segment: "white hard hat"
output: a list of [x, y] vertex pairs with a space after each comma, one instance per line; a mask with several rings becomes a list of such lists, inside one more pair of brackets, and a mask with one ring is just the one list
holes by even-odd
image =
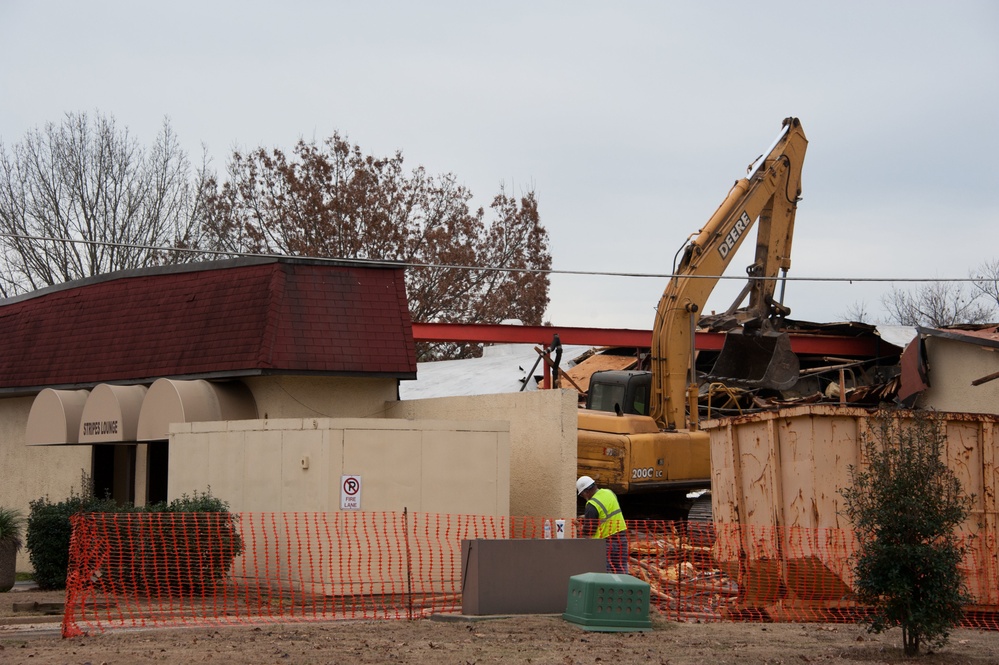
[[596, 482], [590, 477], [585, 475], [580, 477], [576, 482], [576, 486], [577, 496], [581, 495], [583, 492], [593, 486]]

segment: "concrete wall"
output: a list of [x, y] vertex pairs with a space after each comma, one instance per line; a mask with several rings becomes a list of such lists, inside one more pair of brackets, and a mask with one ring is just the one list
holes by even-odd
[[[0, 483], [0, 506], [20, 510], [27, 519], [30, 501], [47, 496], [53, 501], [59, 501], [68, 497], [71, 490], [80, 491], [82, 473], [91, 473], [91, 446], [25, 446], [25, 433], [33, 396], [0, 399], [0, 469], [2, 476]], [[27, 549], [23, 547], [18, 556], [17, 570], [22, 572], [31, 570]]]
[[382, 417], [386, 402], [394, 402], [397, 398], [397, 380], [388, 378], [334, 377], [276, 376], [246, 378], [242, 380], [253, 393], [260, 418], [265, 420], [287, 418], [361, 418]]
[[919, 407], [947, 411], [975, 413], [999, 414], [999, 378], [977, 386], [971, 386], [972, 381], [999, 371], [999, 350], [982, 348], [973, 344], [936, 337], [927, 337], [925, 341], [929, 367], [929, 378], [930, 388], [923, 392], [918, 401]]
[[[359, 476], [358, 511], [402, 513], [404, 509], [411, 512], [507, 516], [510, 508], [510, 439], [506, 422], [373, 419], [283, 419], [184, 424], [171, 426], [168, 493], [171, 498], [208, 488], [237, 512], [319, 512], [343, 514], [343, 475]], [[342, 561], [340, 541], [325, 534], [292, 536], [275, 532], [276, 541], [263, 550], [254, 549], [236, 563], [233, 574], [253, 578], [263, 577], [282, 586], [300, 587], [324, 595], [392, 592], [390, 571], [380, 568], [387, 562], [405, 560], [404, 542], [394, 539], [352, 546], [349, 560], [367, 563], [347, 574], [333, 562]], [[449, 571], [460, 568], [459, 553], [440, 546], [415, 533], [421, 551], [431, 552], [429, 576], [437, 582], [434, 591], [441, 591]], [[321, 562], [316, 566], [296, 566], [303, 556]]]
[[227, 501], [233, 511], [338, 511], [341, 506], [341, 476], [361, 476], [360, 510], [495, 515], [508, 515], [510, 502], [510, 436], [505, 422], [365, 419], [283, 419], [183, 424], [171, 426], [168, 492], [170, 499], [210, 488], [213, 495]]
[[419, 419], [425, 418], [442, 419], [462, 418], [509, 421], [511, 446], [510, 489], [510, 514], [516, 516], [545, 516], [571, 518], [575, 516], [576, 500], [574, 487], [577, 461], [577, 393], [573, 390], [547, 390], [527, 392], [412, 400], [390, 404], [386, 416], [391, 417]]
[[[376, 412], [383, 417], [360, 420], [352, 429], [356, 438], [365, 429], [378, 430], [383, 419], [428, 420], [452, 422], [440, 426], [442, 431], [459, 426], [451, 421], [496, 421], [509, 423], [509, 515], [574, 517], [576, 508], [575, 492], [577, 407], [575, 390], [557, 390], [383, 402], [376, 410], [371, 395], [384, 388], [374, 381], [354, 392], [306, 379], [283, 377], [281, 381], [258, 379], [248, 383], [254, 391], [261, 415], [307, 409], [352, 409]], [[253, 445], [260, 446], [259, 459], [271, 459], [271, 464], [278, 464], [275, 451], [266, 448], [283, 438], [272, 435], [285, 425], [269, 418], [266, 430], [260, 429], [259, 421], [240, 421], [229, 424], [233, 431], [258, 431], [247, 439]], [[205, 483], [191, 485], [176, 474], [184, 467], [174, 466], [177, 459], [188, 454], [181, 443], [183, 436], [171, 440], [170, 498], [205, 487]], [[257, 494], [244, 510], [290, 510], [275, 502], [276, 497]], [[214, 429], [209, 438], [214, 441], [223, 435], [216, 424], [194, 424], [191, 432], [209, 434], [204, 428]], [[448, 474], [448, 483], [459, 487], [467, 481], [459, 474]], [[215, 495], [221, 486], [214, 479], [211, 484]], [[193, 468], [194, 478], [203, 478], [204, 473]], [[318, 508], [299, 507], [295, 510], [313, 510]], [[457, 511], [468, 514], [476, 511], [467, 509]], [[236, 510], [235, 501], [224, 496]], [[313, 496], [312, 490], [304, 489], [306, 495]]]

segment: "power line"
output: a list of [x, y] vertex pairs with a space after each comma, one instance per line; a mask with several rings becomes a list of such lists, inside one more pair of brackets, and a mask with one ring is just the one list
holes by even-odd
[[[159, 246], [92, 240], [37, 236], [0, 232], [0, 237], [21, 240], [89, 245], [169, 253], [183, 253], [230, 258], [295, 258], [342, 263], [346, 262], [375, 265], [391, 264], [399, 267], [507, 272], [512, 273], [530, 273], [555, 275], [670, 279], [678, 275], [671, 273], [653, 273], [521, 268], [477, 266], [450, 264], [434, 264], [389, 260], [288, 255]], [[693, 279], [742, 280], [785, 280], [791, 282], [874, 283], [971, 283], [990, 279], [986, 277], [943, 278], [879, 277], [814, 277], [786, 276], [771, 278], [742, 275], [681, 275]]]

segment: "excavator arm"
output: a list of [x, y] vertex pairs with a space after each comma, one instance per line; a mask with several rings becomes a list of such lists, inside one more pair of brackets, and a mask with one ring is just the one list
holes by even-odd
[[[693, 339], [695, 327], [706, 301], [752, 227], [757, 225], [757, 243], [754, 263], [747, 270], [750, 280], [740, 300], [748, 293], [750, 318], [745, 324], [749, 328], [769, 329], [771, 317], [786, 315], [787, 310], [773, 298], [779, 272], [790, 269], [790, 252], [796, 208], [801, 192], [800, 177], [807, 141], [797, 118], [787, 118], [773, 146], [753, 164], [747, 177], [736, 182], [723, 202], [701, 230], [689, 240], [658, 305], [651, 348], [652, 392], [652, 416], [662, 430], [684, 429], [689, 368], [693, 380]], [[695, 410], [696, 393], [687, 397]], [[691, 391], [696, 391], [696, 381], [690, 380]]]

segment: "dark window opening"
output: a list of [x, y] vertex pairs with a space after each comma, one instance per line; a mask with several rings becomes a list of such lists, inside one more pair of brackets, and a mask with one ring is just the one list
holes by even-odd
[[91, 476], [93, 484], [93, 490], [95, 498], [105, 498], [113, 495], [114, 464], [114, 446], [94, 445], [92, 449], [92, 469]]
[[98, 498], [111, 498], [119, 504], [134, 504], [136, 447], [133, 443], [132, 445], [93, 445], [91, 478], [93, 482], [94, 496]]
[[152, 504], [167, 501], [167, 475], [169, 455], [169, 445], [165, 442], [148, 443], [147, 450], [147, 503]]

